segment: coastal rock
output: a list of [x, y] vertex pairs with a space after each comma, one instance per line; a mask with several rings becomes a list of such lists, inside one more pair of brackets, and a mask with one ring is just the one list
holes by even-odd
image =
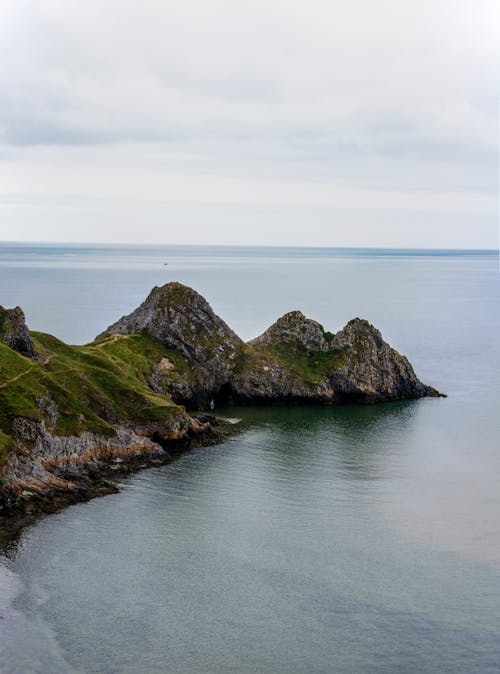
[[[219, 403], [269, 404], [316, 403], [324, 404], [369, 403], [441, 395], [418, 379], [408, 360], [384, 341], [379, 331], [365, 320], [355, 318], [334, 335], [298, 311], [288, 312], [257, 338], [245, 344], [197, 292], [176, 282], [154, 288], [141, 306], [112, 325], [94, 343], [72, 347], [49, 335], [34, 332], [32, 341], [21, 308], [0, 311], [0, 511], [31, 509], [31, 503], [54, 498], [87, 498], [109, 488], [100, 478], [111, 470], [130, 469], [169, 457], [167, 451], [213, 442], [225, 435], [211, 416], [189, 416], [185, 408], [202, 410]], [[26, 369], [25, 355], [35, 360]]]
[[324, 403], [373, 402], [438, 395], [436, 391], [420, 382], [407, 359], [385, 342], [379, 331], [364, 320], [355, 318], [336, 334], [326, 332], [322, 326], [299, 311], [292, 311], [281, 317], [261, 335], [246, 344], [215, 314], [207, 302], [195, 291], [178, 283], [170, 283], [160, 288], [155, 288], [140, 307], [108, 328], [105, 334], [133, 334], [144, 332], [161, 341], [183, 358], [183, 363], [164, 358], [156, 364], [150, 380], [153, 389], [192, 409], [207, 407], [212, 401], [226, 403], [305, 402]]
[[97, 338], [110, 334], [132, 334], [144, 332], [165, 344], [169, 348], [177, 350], [192, 367], [189, 375], [180, 378], [178, 373], [160, 366], [153, 375], [152, 382], [156, 390], [173, 394], [174, 400], [188, 404], [191, 408], [202, 406], [227, 382], [243, 347], [243, 342], [212, 309], [207, 301], [193, 289], [176, 282], [172, 282], [161, 287], [155, 287], [144, 302], [130, 314], [121, 318]]
[[308, 318], [300, 311], [296, 310], [286, 314], [279, 319], [260, 336], [249, 342], [252, 345], [260, 345], [271, 346], [274, 344], [283, 344], [302, 345], [305, 349], [320, 351], [327, 350], [329, 346], [324, 329], [318, 322]]
[[34, 504], [57, 498], [79, 500], [108, 490], [107, 485], [100, 482], [100, 476], [114, 470], [131, 470], [140, 466], [167, 460], [171, 456], [166, 449], [184, 449], [211, 441], [217, 437], [216, 422], [214, 418], [200, 419], [181, 413], [165, 422], [146, 422], [135, 425], [133, 429], [125, 426], [115, 426], [115, 435], [107, 436], [86, 431], [78, 435], [59, 436], [48, 430], [44, 421], [36, 421], [20, 417], [13, 420], [13, 445], [8, 462], [3, 470], [0, 485], [0, 514], [28, 509]]
[[288, 403], [333, 403], [333, 392], [327, 377], [320, 377], [315, 381], [302, 376], [289, 367], [269, 360], [264, 360], [239, 373], [234, 374], [227, 387], [221, 391], [221, 401], [243, 404]]
[[332, 342], [332, 349], [337, 350], [340, 356], [337, 366], [328, 376], [334, 393], [334, 398], [343, 402], [372, 402], [440, 395], [436, 390], [420, 382], [407, 358], [403, 356], [383, 340], [381, 333], [365, 319], [355, 318], [334, 336]]
[[306, 318], [299, 312], [291, 312], [278, 321], [259, 338], [248, 344], [254, 347], [259, 347], [258, 356], [249, 359], [247, 367], [232, 376], [229, 385], [228, 400], [236, 402], [271, 402], [275, 401], [333, 403], [341, 404], [350, 402], [367, 403], [439, 395], [437, 391], [421, 383], [408, 360], [383, 340], [381, 333], [367, 321], [357, 318], [350, 321], [344, 328], [334, 335], [325, 332], [319, 324]]
[[0, 307], [0, 341], [22, 355], [32, 359], [37, 355], [30, 337], [28, 328], [25, 321], [25, 315], [21, 308], [18, 306], [11, 310]]
[[107, 334], [131, 334], [145, 332], [170, 347], [177, 350], [191, 360], [203, 365], [215, 359], [223, 363], [231, 360], [242, 341], [212, 309], [207, 301], [193, 289], [173, 281], [161, 287], [155, 287], [141, 305], [130, 314], [122, 317], [97, 338]]

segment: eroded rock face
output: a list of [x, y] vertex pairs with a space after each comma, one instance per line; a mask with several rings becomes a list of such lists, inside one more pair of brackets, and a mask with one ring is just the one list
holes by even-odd
[[230, 402], [248, 404], [281, 403], [333, 403], [333, 393], [330, 383], [326, 377], [322, 377], [315, 381], [311, 381], [270, 360], [264, 360], [256, 367], [252, 367], [241, 372], [234, 374], [230, 381], [226, 398]]
[[25, 317], [24, 313], [20, 307], [9, 310], [0, 306], [0, 341], [22, 355], [33, 359], [37, 355], [30, 337], [28, 328], [25, 321]]
[[192, 289], [179, 283], [173, 282], [160, 287], [155, 287], [144, 302], [130, 314], [121, 318], [107, 329], [103, 334], [132, 334], [146, 331], [149, 335], [178, 350], [191, 360], [204, 364], [214, 358], [220, 361], [231, 360], [232, 355], [243, 342], [212, 309], [209, 304], [202, 296]]
[[258, 356], [248, 359], [248, 366], [231, 377], [229, 399], [241, 402], [291, 401], [327, 403], [374, 402], [437, 395], [436, 391], [422, 384], [416, 376], [408, 360], [384, 341], [379, 331], [366, 321], [358, 318], [352, 320], [336, 334], [326, 333], [320, 324], [305, 317], [300, 311], [293, 311], [282, 317], [259, 337], [248, 344], [257, 349]]
[[169, 387], [170, 383], [179, 389], [178, 395], [174, 395], [174, 400], [187, 404], [192, 408], [202, 406], [228, 381], [238, 357], [244, 345], [242, 341], [212, 309], [209, 304], [202, 296], [192, 289], [179, 283], [174, 282], [153, 289], [147, 298], [138, 308], [109, 327], [100, 337], [107, 334], [132, 334], [144, 332], [164, 343], [167, 346], [180, 352], [193, 367], [188, 377], [176, 376], [160, 365], [153, 377], [153, 386], [160, 392], [172, 393], [173, 389]]
[[192, 408], [203, 407], [213, 400], [228, 402], [313, 402], [324, 403], [373, 402], [438, 395], [436, 391], [420, 382], [407, 359], [385, 342], [379, 331], [365, 320], [355, 318], [336, 334], [327, 333], [320, 324], [296, 310], [285, 314], [260, 336], [246, 344], [215, 314], [207, 302], [195, 291], [178, 283], [171, 283], [155, 289], [140, 307], [111, 326], [105, 333], [131, 334], [145, 331], [182, 355], [186, 365], [181, 369], [165, 358], [156, 364], [150, 383], [155, 390], [171, 395], [174, 401]]
[[310, 350], [322, 351], [328, 349], [329, 345], [322, 326], [317, 322], [304, 316], [301, 311], [293, 311], [286, 314], [279, 319], [261, 335], [250, 342], [250, 344], [257, 345], [265, 345], [270, 346], [277, 343], [290, 343], [294, 345], [299, 344]]
[[341, 356], [338, 366], [328, 375], [336, 399], [343, 401], [371, 402], [439, 395], [436, 391], [420, 382], [407, 358], [400, 354], [383, 340], [381, 333], [366, 320], [355, 318], [334, 336], [331, 348], [338, 349]]
[[11, 512], [22, 511], [41, 501], [61, 497], [74, 496], [77, 500], [98, 494], [102, 488], [98, 478], [114, 470], [132, 469], [138, 466], [168, 459], [169, 454], [165, 447], [182, 448], [209, 443], [214, 435], [213, 418], [194, 418], [184, 413], [171, 418], [165, 422], [136, 424], [133, 429], [127, 426], [115, 426], [115, 435], [110, 437], [90, 432], [74, 435], [63, 436], [54, 434], [47, 428], [44, 420], [38, 422], [23, 418], [16, 418], [13, 425], [14, 443], [7, 465], [3, 467], [0, 489], [0, 515]]
[[[366, 403], [441, 395], [437, 391], [420, 382], [408, 360], [384, 341], [379, 331], [365, 320], [355, 318], [336, 334], [327, 333], [320, 324], [295, 311], [286, 314], [255, 340], [245, 344], [195, 291], [177, 283], [154, 289], [140, 307], [114, 324], [104, 334], [109, 338], [95, 345], [100, 373], [95, 392], [92, 426], [76, 426], [72, 434], [64, 435], [65, 426], [57, 430], [60, 418], [86, 401], [90, 388], [84, 388], [71, 403], [51, 387], [50, 358], [0, 384], [3, 409], [7, 411], [0, 437], [8, 453], [0, 472], [0, 506], [5, 512], [36, 499], [76, 492], [83, 497], [93, 493], [95, 476], [120, 466], [160, 460], [165, 456], [165, 447], [185, 447], [208, 442], [219, 436], [211, 418], [192, 417], [170, 403], [182, 404], [191, 409], [200, 409], [222, 401], [230, 403], [308, 403], [339, 404], [353, 402]], [[21, 309], [6, 310], [0, 307], [0, 340], [23, 355], [34, 358], [36, 354]], [[36, 411], [24, 417], [24, 408], [18, 411], [16, 389], [9, 399], [9, 387], [32, 375], [37, 378]], [[123, 361], [128, 376], [124, 382], [117, 376], [116, 363], [104, 359], [105, 349], [120, 341], [134, 344]], [[122, 392], [106, 397], [106, 362], [109, 369], [109, 385]], [[154, 339], [126, 339], [109, 335], [134, 335], [143, 332]], [[170, 398], [164, 401], [150, 400], [151, 389]], [[83, 367], [77, 346], [73, 350], [79, 368]], [[121, 401], [129, 401], [138, 400], [132, 411]], [[137, 373], [129, 364], [137, 354]], [[81, 423], [87, 419], [80, 410]], [[165, 405], [170, 413], [163, 414]]]

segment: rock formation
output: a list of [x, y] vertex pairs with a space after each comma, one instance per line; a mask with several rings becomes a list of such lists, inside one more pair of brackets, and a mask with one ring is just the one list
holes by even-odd
[[167, 358], [157, 364], [151, 382], [153, 387], [160, 392], [171, 395], [175, 401], [191, 408], [205, 406], [212, 400], [230, 403], [299, 402], [329, 403], [374, 402], [438, 395], [436, 391], [420, 382], [408, 361], [382, 339], [380, 332], [365, 320], [355, 318], [336, 334], [326, 332], [320, 324], [297, 311], [289, 312], [279, 319], [260, 336], [245, 344], [213, 311], [207, 302], [195, 291], [178, 283], [171, 283], [154, 290], [140, 307], [108, 328], [105, 334], [131, 334], [143, 331], [177, 351], [184, 359], [181, 369]]
[[337, 398], [345, 402], [353, 401], [372, 402], [440, 395], [436, 390], [420, 382], [407, 358], [401, 355], [382, 339], [381, 333], [366, 320], [355, 318], [334, 336], [331, 345], [342, 356], [338, 366], [329, 375], [331, 384]]
[[5, 309], [0, 305], [0, 341], [19, 353], [29, 358], [35, 358], [36, 354], [25, 320], [25, 314], [19, 306], [11, 310]]
[[172, 282], [162, 287], [155, 287], [143, 303], [130, 314], [121, 318], [107, 329], [98, 339], [107, 334], [132, 334], [144, 332], [178, 352], [191, 367], [189, 377], [183, 377], [181, 372], [167, 359], [163, 359], [156, 368], [151, 382], [161, 391], [161, 381], [165, 374], [170, 382], [170, 392], [175, 400], [187, 404], [192, 408], [203, 406], [228, 381], [243, 347], [243, 342], [212, 309], [206, 300], [194, 290], [179, 283]]
[[312, 351], [325, 351], [329, 348], [329, 344], [322, 326], [314, 320], [306, 318], [302, 312], [296, 310], [286, 314], [279, 319], [261, 335], [248, 343], [252, 345], [272, 346], [274, 344], [290, 344], [294, 346], [301, 345], [305, 348]]
[[204, 409], [220, 402], [253, 404], [276, 403], [368, 403], [440, 395], [436, 390], [421, 383], [407, 359], [385, 342], [377, 329], [357, 317], [335, 334], [325, 331], [320, 324], [297, 311], [287, 313], [257, 338], [245, 344], [195, 291], [176, 282], [154, 288], [138, 309], [114, 323], [90, 345], [70, 346], [45, 333], [28, 333], [22, 309], [0, 309], [0, 512], [68, 493], [73, 499], [92, 495], [99, 486], [99, 475], [120, 467], [139, 465], [167, 457], [169, 449], [216, 441], [223, 433], [214, 417], [192, 417], [185, 409]]

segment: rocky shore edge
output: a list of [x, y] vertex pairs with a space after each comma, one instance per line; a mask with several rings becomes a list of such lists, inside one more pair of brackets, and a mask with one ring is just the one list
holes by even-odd
[[34, 453], [38, 457], [34, 460], [21, 453], [16, 455], [0, 482], [0, 525], [8, 522], [11, 527], [13, 520], [56, 511], [68, 505], [119, 491], [115, 481], [119, 478], [142, 469], [169, 463], [182, 453], [200, 447], [218, 444], [227, 439], [238, 430], [234, 423], [227, 423], [224, 418], [206, 414], [195, 416], [188, 416], [170, 432], [164, 432], [161, 439], [154, 440], [144, 434], [146, 429], [140, 429], [141, 435], [128, 428], [117, 427], [116, 436], [109, 438], [86, 432], [80, 436], [54, 436], [46, 431], [43, 424], [32, 424], [25, 432], [35, 439]]

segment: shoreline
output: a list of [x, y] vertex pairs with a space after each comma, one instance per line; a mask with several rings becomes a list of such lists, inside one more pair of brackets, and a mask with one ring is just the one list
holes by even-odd
[[83, 348], [69, 345], [48, 334], [29, 331], [22, 308], [0, 308], [0, 351], [3, 381], [0, 385], [0, 515], [46, 511], [115, 491], [105, 478], [169, 460], [172, 453], [222, 440], [225, 422], [203, 412], [220, 405], [365, 404], [442, 396], [436, 389], [420, 381], [408, 359], [383, 339], [381, 332], [365, 319], [356, 317], [334, 333], [296, 309], [281, 316], [259, 336], [246, 343], [214, 311], [203, 295], [181, 283], [172, 281], [160, 287], [156, 285], [138, 308], [114, 323]]
[[[94, 453], [90, 454], [88, 463], [82, 462], [82, 456], [66, 458], [75, 460], [58, 475], [54, 473], [54, 479], [37, 486], [36, 492], [24, 489], [13, 499], [3, 499], [0, 521], [0, 532], [3, 528], [19, 530], [29, 523], [24, 520], [54, 513], [70, 505], [115, 493], [119, 493], [120, 489], [114, 484], [114, 480], [142, 470], [167, 464], [175, 460], [178, 456], [197, 448], [220, 444], [239, 431], [239, 425], [220, 417], [208, 415], [190, 417], [203, 422], [200, 431], [196, 434], [175, 439], [162, 440], [161, 445], [155, 444], [141, 453], [124, 454], [102, 453], [97, 459]], [[74, 467], [78, 463], [78, 472]], [[0, 549], [3, 544], [0, 538]]]

